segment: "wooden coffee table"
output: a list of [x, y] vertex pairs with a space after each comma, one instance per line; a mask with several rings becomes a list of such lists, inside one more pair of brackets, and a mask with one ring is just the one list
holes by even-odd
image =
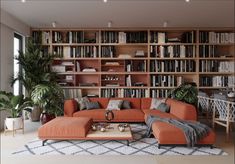
[[86, 140], [118, 140], [126, 140], [127, 142], [127, 146], [129, 146], [129, 141], [134, 139], [132, 134], [131, 127], [128, 125], [129, 126], [125, 127], [125, 131], [121, 132], [119, 131], [118, 126], [120, 124], [116, 123], [112, 123], [108, 125], [111, 128], [106, 128], [106, 130], [105, 132], [101, 132], [100, 130], [93, 131], [91, 128], [86, 137]]

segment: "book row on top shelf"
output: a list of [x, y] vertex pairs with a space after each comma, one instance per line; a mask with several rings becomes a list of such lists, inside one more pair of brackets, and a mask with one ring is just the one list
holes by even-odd
[[199, 31], [199, 38], [197, 38], [197, 30], [186, 30], [188, 31], [180, 30], [166, 30], [168, 31], [160, 30], [121, 30], [123, 29], [117, 30], [69, 30], [63, 29], [59, 30], [55, 29], [47, 30], [43, 30], [32, 29], [32, 36], [35, 43], [43, 44], [58, 43], [66, 43], [70, 44], [77, 43], [132, 43], [157, 43], [161, 44], [168, 43], [197, 43], [197, 41], [200, 43], [210, 43], [219, 44], [234, 43], [234, 32], [230, 31], [226, 32]]

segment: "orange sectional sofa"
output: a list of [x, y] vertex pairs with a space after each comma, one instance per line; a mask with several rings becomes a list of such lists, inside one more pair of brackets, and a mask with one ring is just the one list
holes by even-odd
[[[166, 102], [170, 107], [170, 112], [168, 113], [162, 112], [158, 110], [150, 110], [151, 102], [152, 98], [89, 98], [91, 102], [98, 101], [100, 105], [101, 109], [84, 110], [80, 111], [76, 110], [78, 109], [77, 102], [74, 100], [66, 100], [64, 104], [64, 116], [69, 117], [87, 117], [92, 118], [94, 122], [106, 121], [105, 116], [105, 111], [108, 104], [109, 100], [117, 99], [126, 100], [130, 101], [132, 109], [113, 110], [115, 116], [113, 122], [142, 122], [146, 121], [148, 115], [155, 115], [161, 117], [179, 119], [193, 121], [197, 121], [197, 115], [196, 108], [192, 105], [183, 102], [167, 98]], [[153, 135], [158, 141], [158, 146], [165, 145], [186, 145], [186, 140], [182, 131], [182, 130], [168, 123], [160, 122], [154, 122], [152, 125]], [[210, 131], [208, 135], [197, 144], [206, 145], [214, 145], [216, 137], [214, 132]]]

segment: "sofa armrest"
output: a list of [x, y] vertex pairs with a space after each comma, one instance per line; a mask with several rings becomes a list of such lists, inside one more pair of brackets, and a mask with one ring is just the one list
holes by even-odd
[[77, 110], [78, 106], [76, 100], [72, 99], [68, 100], [65, 100], [64, 105], [64, 116], [71, 117], [73, 116], [73, 112], [74, 114]]
[[197, 119], [197, 113], [196, 109], [193, 105], [189, 104], [179, 101], [171, 99], [168, 99], [167, 101], [167, 105], [169, 102], [170, 106], [170, 113], [181, 119], [186, 120], [192, 120], [196, 121]]

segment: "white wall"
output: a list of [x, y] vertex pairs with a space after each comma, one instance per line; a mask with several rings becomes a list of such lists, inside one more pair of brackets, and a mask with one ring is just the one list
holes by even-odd
[[[13, 50], [14, 36], [14, 32], [20, 33], [21, 34], [25, 36], [29, 36], [30, 34], [30, 27], [25, 24], [8, 13], [4, 11], [1, 8], [1, 12], [0, 37], [0, 90], [11, 91], [12, 91], [12, 89], [9, 82], [10, 77], [13, 75]], [[1, 131], [3, 128], [3, 122], [6, 116], [6, 112], [0, 112], [0, 125]]]

